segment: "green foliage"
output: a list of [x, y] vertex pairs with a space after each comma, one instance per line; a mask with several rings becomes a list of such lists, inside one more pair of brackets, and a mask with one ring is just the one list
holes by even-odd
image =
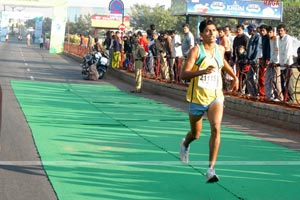
[[65, 41], [68, 41], [69, 43], [78, 44], [79, 46], [80, 42], [80, 36], [76, 34], [67, 34], [65, 38]]
[[[52, 32], [51, 31], [51, 27], [52, 19], [50, 18], [44, 18], [43, 21], [43, 28], [42, 32], [43, 34], [48, 33]], [[28, 19], [30, 20], [26, 20], [25, 23], [24, 22], [26, 28], [33, 27], [31, 28], [35, 28], [35, 20], [33, 19]]]
[[33, 19], [29, 19], [24, 22], [26, 23], [24, 23], [26, 28], [32, 27], [35, 28], [35, 20]]
[[131, 18], [131, 27], [132, 27], [137, 30], [137, 29], [141, 29], [145, 30], [149, 29], [149, 28], [151, 24], [155, 24], [157, 30], [169, 30], [173, 29], [177, 30], [178, 24], [179, 23], [180, 23], [180, 30], [181, 28], [181, 24], [185, 22], [180, 22], [181, 17], [177, 16], [172, 16], [170, 10], [171, 9], [164, 9], [164, 7], [157, 5], [155, 7], [151, 7], [146, 5], [142, 5], [136, 4], [132, 7], [131, 6], [131, 11], [129, 14]]
[[51, 34], [49, 32], [45, 32], [47, 33], [44, 33], [46, 39], [50, 39]]
[[42, 30], [43, 34], [48, 33], [52, 32], [51, 31], [52, 19], [47, 17], [48, 18], [44, 18], [43, 21], [43, 32]]
[[[298, 1], [297, 0], [298, 4], [294, 5], [288, 5], [284, 6], [283, 17], [283, 23], [285, 23], [288, 29], [288, 33], [293, 36], [298, 38], [299, 40], [300, 38], [300, 25], [299, 21], [300, 13], [300, 2]], [[296, 3], [295, 0], [294, 3]]]
[[81, 15], [77, 18], [76, 22], [67, 22], [66, 27], [66, 33], [73, 34], [82, 34], [86, 36], [89, 34], [87, 33], [91, 33], [95, 30], [91, 27], [91, 15], [89, 14], [87, 15]]

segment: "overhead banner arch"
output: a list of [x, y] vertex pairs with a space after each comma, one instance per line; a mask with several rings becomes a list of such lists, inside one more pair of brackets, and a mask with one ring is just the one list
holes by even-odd
[[67, 13], [68, 1], [66, 0], [0, 0], [0, 4], [2, 5], [13, 6], [36, 7], [48, 7], [53, 8], [53, 14], [51, 31], [50, 42], [50, 50], [49, 48], [50, 53], [53, 53], [58, 54], [63, 53], [64, 41], [65, 32], [65, 28], [67, 20]]

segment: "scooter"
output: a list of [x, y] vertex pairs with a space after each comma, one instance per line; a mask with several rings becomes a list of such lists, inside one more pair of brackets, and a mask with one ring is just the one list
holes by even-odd
[[96, 64], [95, 62], [97, 70], [99, 74], [99, 79], [102, 79], [107, 71], [109, 64], [109, 60], [105, 57], [99, 52], [96, 52], [95, 54]]
[[83, 56], [82, 63], [80, 64], [82, 68], [81, 75], [82, 73], [82, 78], [85, 80], [89, 80], [90, 78], [89, 79], [91, 67], [94, 63], [95, 62], [93, 58], [92, 54], [88, 53]]
[[[86, 53], [88, 54], [84, 55], [83, 60], [81, 64], [82, 68], [82, 75], [83, 79], [87, 80], [94, 80], [96, 75], [98, 78], [96, 79], [102, 79], [107, 71], [109, 64], [109, 60], [100, 53], [95, 51], [96, 52], [90, 53]], [[97, 72], [98, 73], [94, 72], [94, 66], [96, 66]], [[91, 79], [91, 75], [92, 75], [93, 78]]]

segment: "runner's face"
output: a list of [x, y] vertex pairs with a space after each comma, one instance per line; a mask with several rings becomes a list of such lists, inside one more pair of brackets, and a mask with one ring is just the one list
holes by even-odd
[[216, 40], [216, 38], [218, 34], [218, 32], [215, 25], [211, 24], [213, 25], [207, 25], [202, 34], [201, 32], [200, 35], [203, 39], [204, 42], [210, 43], [214, 43]]

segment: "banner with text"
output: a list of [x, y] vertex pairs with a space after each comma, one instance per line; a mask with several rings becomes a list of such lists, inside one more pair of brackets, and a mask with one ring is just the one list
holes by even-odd
[[67, 17], [67, 4], [60, 4], [62, 5], [55, 6], [53, 9], [53, 16], [51, 28], [51, 32], [50, 49], [50, 53], [63, 53], [64, 51], [64, 41], [66, 25]]
[[35, 38], [38, 39], [42, 36], [43, 21], [43, 17], [36, 17], [35, 20]]
[[1, 15], [0, 19], [1, 17], [1, 40], [3, 43], [6, 39], [6, 34], [8, 34], [9, 30], [8, 31], [9, 27], [9, 13], [7, 12], [2, 12], [0, 13]]
[[184, 15], [188, 14], [191, 15], [208, 16], [225, 17], [236, 18], [265, 19], [282, 20], [283, 4], [282, 2], [276, 1], [278, 3], [266, 3], [269, 1], [247, 1], [225, 0], [188, 0], [186, 5], [187, 9], [186, 10], [182, 9], [182, 4], [180, 9], [180, 2], [177, 0], [172, 0], [171, 10], [173, 15]]
[[[118, 29], [120, 25], [122, 22], [122, 15], [118, 14], [114, 14], [116, 15], [92, 15], [91, 19], [92, 23], [92, 27], [99, 28], [117, 29]], [[123, 23], [126, 27], [130, 27], [130, 17], [128, 16], [124, 16], [123, 19]]]

